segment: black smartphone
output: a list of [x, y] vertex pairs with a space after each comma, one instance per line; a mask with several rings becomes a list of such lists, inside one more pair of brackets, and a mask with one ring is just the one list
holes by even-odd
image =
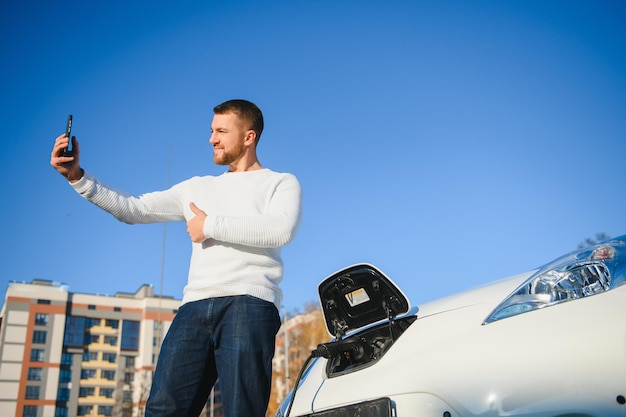
[[71, 113], [68, 117], [66, 125], [66, 134], [69, 140], [68, 147], [63, 150], [63, 155], [66, 156], [71, 156], [73, 151], [72, 146], [71, 134], [72, 122], [72, 116]]

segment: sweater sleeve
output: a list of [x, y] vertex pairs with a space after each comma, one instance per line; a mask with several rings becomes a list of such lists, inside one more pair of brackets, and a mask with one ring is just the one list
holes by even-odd
[[220, 215], [208, 215], [204, 224], [204, 233], [207, 238], [212, 238], [219, 241], [251, 247], [262, 248], [277, 248], [283, 246], [292, 241], [301, 223], [302, 199], [302, 190], [297, 178], [291, 174], [285, 174], [276, 187], [271, 197], [268, 210], [264, 213], [257, 216], [236, 217]]
[[176, 186], [164, 191], [160, 191], [134, 196], [110, 186], [100, 181], [91, 174], [85, 171], [82, 179], [71, 185], [82, 197], [111, 214], [120, 221], [130, 224], [166, 222], [185, 220], [178, 196]]

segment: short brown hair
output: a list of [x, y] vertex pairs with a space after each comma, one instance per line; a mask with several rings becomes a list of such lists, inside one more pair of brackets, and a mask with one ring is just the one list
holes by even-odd
[[256, 135], [256, 143], [258, 143], [262, 133], [264, 126], [263, 116], [261, 110], [253, 103], [249, 101], [240, 99], [236, 99], [232, 100], [229, 100], [214, 107], [214, 114], [223, 114], [234, 113], [242, 120], [248, 123], [250, 129], [255, 131]]

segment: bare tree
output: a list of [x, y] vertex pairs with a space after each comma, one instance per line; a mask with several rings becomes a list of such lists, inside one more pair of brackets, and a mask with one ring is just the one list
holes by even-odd
[[[322, 313], [317, 303], [308, 303], [305, 307], [306, 313], [293, 315], [282, 326], [277, 337], [277, 351], [283, 355], [288, 355], [287, 366], [276, 366], [273, 370], [272, 381], [273, 381], [269, 404], [266, 416], [270, 417], [274, 415], [276, 409], [285, 396], [285, 387], [293, 388], [291, 384], [295, 382], [291, 379], [298, 374], [305, 361], [318, 344], [327, 341], [330, 337], [326, 330]], [[285, 332], [288, 332], [288, 349], [284, 350]]]
[[598, 233], [596, 233], [595, 238], [586, 238], [583, 242], [579, 243], [577, 248], [580, 249], [584, 249], [582, 248], [593, 246], [603, 241], [610, 239], [610, 236], [602, 232]]

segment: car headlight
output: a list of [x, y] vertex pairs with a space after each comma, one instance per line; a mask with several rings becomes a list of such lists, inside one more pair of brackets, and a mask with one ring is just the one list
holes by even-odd
[[625, 264], [626, 258], [626, 235], [592, 247], [573, 252], [552, 262], [541, 268], [523, 283], [510, 295], [495, 308], [482, 324], [486, 324], [516, 315], [561, 303], [579, 299], [608, 291], [626, 282]]

